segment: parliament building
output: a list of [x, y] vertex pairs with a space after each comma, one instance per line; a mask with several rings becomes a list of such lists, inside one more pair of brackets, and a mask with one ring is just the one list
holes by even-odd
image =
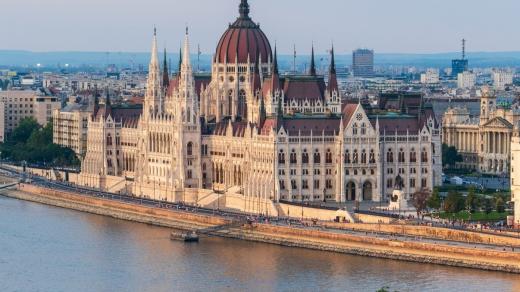
[[308, 72], [304, 74], [282, 74], [278, 69], [277, 52], [259, 26], [251, 18], [248, 0], [241, 0], [238, 17], [219, 39], [212, 61], [210, 78], [194, 74], [190, 58], [190, 43], [187, 29], [179, 71], [175, 76], [169, 76], [165, 63], [161, 69], [155, 31], [153, 38], [146, 93], [142, 109], [112, 106], [110, 99], [96, 101], [93, 115], [88, 121], [86, 153], [82, 162], [80, 181], [82, 185], [174, 202], [182, 201], [204, 206], [213, 205], [249, 212], [274, 214], [280, 202], [322, 202], [337, 203], [369, 201], [374, 202], [387, 201], [394, 188], [396, 177], [402, 178], [406, 195], [441, 184], [441, 132], [431, 107], [425, 103], [421, 95], [405, 94], [380, 95], [378, 106], [345, 102], [338, 87], [333, 48], [329, 69], [324, 76], [317, 73], [313, 49]]

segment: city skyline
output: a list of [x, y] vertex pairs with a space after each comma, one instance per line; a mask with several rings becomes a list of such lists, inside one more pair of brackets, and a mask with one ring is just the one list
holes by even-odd
[[[273, 0], [251, 1], [253, 21], [259, 22], [272, 42], [277, 42], [281, 54], [291, 54], [295, 44], [299, 54], [307, 54], [313, 42], [317, 52], [325, 52], [333, 41], [338, 54], [345, 54], [357, 48], [370, 48], [382, 53], [432, 53], [455, 52], [460, 50], [460, 41], [463, 37], [468, 39], [468, 51], [517, 51], [520, 47], [520, 41], [510, 37], [514, 32], [512, 24], [514, 13], [520, 6], [516, 1], [508, 0], [501, 1], [500, 6], [486, 1], [473, 1], [465, 0], [454, 3], [444, 0], [433, 3], [418, 3], [408, 0], [401, 0], [384, 3], [374, 0], [364, 2], [329, 0], [326, 5], [317, 6], [311, 1], [298, 1], [299, 9], [297, 14], [289, 12], [297, 1], [292, 0], [281, 3]], [[186, 24], [190, 27], [193, 43], [199, 44], [203, 53], [212, 53], [214, 44], [220, 36], [220, 32], [234, 19], [238, 0], [219, 1], [219, 6], [208, 0], [200, 0], [188, 2], [174, 1], [169, 3], [159, 0], [152, 0], [145, 2], [134, 0], [127, 1], [113, 0], [109, 3], [99, 0], [75, 1], [74, 6], [63, 0], [44, 1], [28, 0], [21, 3], [12, 1], [4, 4], [4, 11], [10, 11], [0, 19], [0, 25], [16, 28], [4, 31], [4, 39], [9, 40], [0, 46], [0, 50], [57, 51], [100, 51], [146, 52], [149, 46], [149, 39], [154, 25], [158, 27], [159, 46], [174, 52], [178, 49]]]

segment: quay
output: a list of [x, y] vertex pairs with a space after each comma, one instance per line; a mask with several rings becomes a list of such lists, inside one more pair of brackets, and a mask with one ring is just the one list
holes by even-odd
[[210, 210], [135, 198], [99, 192], [75, 191], [74, 187], [58, 184], [43, 185], [34, 180], [31, 185], [22, 183], [0, 190], [0, 195], [8, 197], [121, 219], [159, 226], [201, 234], [274, 244], [285, 246], [391, 259], [514, 273], [520, 273], [520, 238], [508, 236], [422, 226], [408, 226], [404, 225], [319, 222], [300, 222], [296, 220], [271, 218], [247, 224], [243, 224], [246, 215], [221, 211]]

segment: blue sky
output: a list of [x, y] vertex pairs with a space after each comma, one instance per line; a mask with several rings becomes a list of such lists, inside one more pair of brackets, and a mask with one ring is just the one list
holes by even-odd
[[[394, 53], [430, 53], [459, 51], [462, 37], [468, 39], [468, 51], [520, 51], [520, 35], [517, 14], [520, 10], [520, 1], [514, 0], [323, 0], [250, 0], [252, 18], [260, 24], [272, 43], [276, 40], [281, 53], [290, 53], [294, 43], [299, 53], [307, 53], [313, 41], [317, 51], [323, 54], [334, 40], [337, 53], [346, 53], [358, 47], [374, 48], [377, 52]], [[237, 17], [239, 0], [16, 0], [5, 0], [0, 7], [0, 25], [3, 29], [0, 49], [18, 49], [40, 51], [116, 51], [145, 52], [150, 49], [150, 41], [154, 23], [158, 28], [160, 47], [166, 46], [171, 51], [178, 51], [185, 25], [189, 24], [193, 48], [199, 42], [203, 52], [212, 53], [220, 36], [231, 22]]]

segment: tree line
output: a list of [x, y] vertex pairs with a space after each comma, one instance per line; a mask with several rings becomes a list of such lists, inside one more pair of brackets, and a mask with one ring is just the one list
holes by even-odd
[[77, 158], [73, 150], [53, 143], [53, 123], [49, 122], [46, 126], [42, 127], [33, 117], [21, 120], [20, 123], [6, 139], [4, 143], [0, 144], [1, 158], [16, 162], [20, 162], [25, 161], [32, 164], [38, 164], [44, 166], [59, 166], [76, 167], [80, 165], [80, 161]]

